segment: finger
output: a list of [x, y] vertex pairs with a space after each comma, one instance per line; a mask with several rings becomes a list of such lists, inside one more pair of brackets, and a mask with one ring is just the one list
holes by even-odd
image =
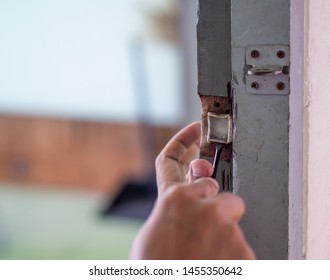
[[211, 176], [213, 171], [213, 167], [211, 163], [208, 161], [204, 159], [198, 159], [196, 160], [195, 160], [190, 163], [188, 175], [188, 182], [192, 182], [199, 178], [205, 177], [209, 177]]
[[186, 172], [185, 168], [187, 168], [190, 162], [199, 150], [200, 141], [201, 133], [200, 122], [196, 122], [189, 125], [180, 131], [172, 138], [159, 155], [156, 160], [156, 164], [157, 184], [160, 192], [164, 191], [166, 188], [174, 183], [180, 183], [185, 181], [185, 176]]
[[208, 197], [212, 197], [216, 196], [219, 190], [219, 186], [217, 181], [215, 179], [211, 178], [201, 178], [196, 180], [192, 183], [186, 185], [187, 188], [189, 188], [189, 191], [193, 196], [198, 197], [204, 198]]
[[[166, 158], [174, 160], [179, 162], [186, 158], [189, 151], [190, 150], [195, 150], [197, 148], [199, 148], [201, 135], [201, 126], [199, 122], [194, 122], [184, 128], [180, 131], [170, 140], [161, 153]], [[192, 149], [191, 148], [196, 148]]]
[[219, 206], [221, 212], [227, 215], [228, 215], [229, 219], [233, 221], [234, 222], [239, 222], [245, 212], [245, 206], [244, 202], [239, 196], [232, 194], [228, 192], [224, 192], [217, 196], [217, 202]]

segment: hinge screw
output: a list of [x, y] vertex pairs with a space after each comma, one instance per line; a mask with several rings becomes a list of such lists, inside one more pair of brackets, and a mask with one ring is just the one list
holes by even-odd
[[286, 85], [282, 82], [278, 82], [276, 86], [276, 88], [280, 91], [284, 90], [285, 86]]
[[251, 84], [251, 88], [258, 89], [259, 88], [259, 84], [256, 82], [252, 82]]
[[261, 55], [260, 54], [258, 50], [252, 50], [251, 53], [251, 57], [253, 58], [257, 58]]
[[284, 58], [285, 56], [285, 52], [281, 50], [277, 52], [277, 57], [280, 58]]

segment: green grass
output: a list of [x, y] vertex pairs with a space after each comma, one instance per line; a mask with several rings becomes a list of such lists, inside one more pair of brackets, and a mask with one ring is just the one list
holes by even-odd
[[50, 190], [45, 188], [33, 188], [24, 186], [2, 185], [0, 187], [0, 259], [123, 259], [127, 259], [132, 241], [142, 223], [135, 220], [115, 218], [102, 218], [99, 213], [102, 203], [101, 199], [96, 195], [89, 193]]

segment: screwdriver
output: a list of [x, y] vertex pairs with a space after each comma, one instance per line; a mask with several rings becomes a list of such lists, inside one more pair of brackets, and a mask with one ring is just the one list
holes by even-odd
[[211, 176], [212, 178], [216, 179], [217, 170], [219, 165], [219, 163], [223, 148], [224, 148], [224, 144], [218, 143], [216, 143], [216, 150], [213, 162], [213, 172]]

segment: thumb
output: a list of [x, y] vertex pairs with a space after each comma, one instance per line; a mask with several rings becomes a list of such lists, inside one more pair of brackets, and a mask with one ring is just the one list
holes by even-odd
[[212, 164], [208, 161], [204, 159], [195, 159], [197, 160], [193, 160], [190, 164], [188, 174], [188, 182], [192, 182], [199, 178], [205, 177], [209, 177], [211, 176], [213, 171], [213, 167]]

